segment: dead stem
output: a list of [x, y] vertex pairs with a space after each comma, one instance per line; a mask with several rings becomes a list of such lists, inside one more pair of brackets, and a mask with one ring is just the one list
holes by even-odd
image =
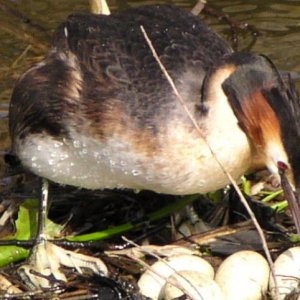
[[181, 246], [184, 247], [188, 247], [188, 244], [205, 245], [206, 245], [215, 241], [219, 238], [223, 238], [229, 235], [233, 235], [233, 234], [254, 229], [253, 223], [249, 220], [243, 222], [232, 225], [224, 226], [209, 230], [209, 231], [192, 235], [186, 238], [187, 237], [185, 237], [174, 242], [173, 245]]
[[174, 82], [159, 58], [156, 51], [143, 26], [140, 26], [142, 32], [148, 45], [151, 50], [153, 55], [160, 67], [162, 71], [172, 88], [178, 100], [187, 114], [194, 126], [198, 133], [199, 137], [201, 137], [205, 143], [214, 158], [220, 167], [222, 171], [227, 177], [239, 196], [241, 201], [245, 207], [259, 234], [266, 257], [268, 261], [275, 284], [276, 290], [276, 298], [280, 299], [279, 298], [279, 292], [277, 286], [277, 282], [274, 270], [274, 266], [270, 252], [268, 248], [266, 239], [262, 230], [254, 214], [238, 186], [237, 182], [233, 178], [231, 175], [222, 164], [213, 150], [207, 141], [202, 134], [199, 126], [197, 122], [189, 110], [184, 100], [181, 96], [176, 87]]
[[215, 17], [219, 20], [223, 20], [230, 26], [231, 30], [231, 40], [232, 48], [236, 51], [241, 51], [241, 49], [239, 49], [239, 43], [237, 33], [237, 29], [246, 30], [250, 31], [251, 35], [252, 35], [252, 39], [249, 45], [245, 48], [242, 50], [250, 50], [255, 44], [257, 40], [257, 38], [259, 34], [258, 30], [253, 25], [246, 23], [237, 21], [233, 19], [231, 19], [229, 15], [225, 13], [207, 5], [203, 8], [204, 13], [208, 14]]
[[31, 45], [28, 45], [24, 50], [15, 60], [11, 66], [11, 68], [15, 68], [21, 59], [22, 59], [26, 56], [28, 52], [32, 47]]

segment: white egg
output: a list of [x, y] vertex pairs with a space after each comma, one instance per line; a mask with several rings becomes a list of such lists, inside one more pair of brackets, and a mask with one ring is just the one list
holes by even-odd
[[224, 298], [220, 288], [214, 280], [207, 277], [207, 276], [195, 271], [181, 271], [169, 277], [169, 281], [174, 284], [168, 283], [166, 284], [163, 290], [163, 299], [170, 300], [183, 296], [184, 294], [183, 290], [188, 292], [189, 297], [194, 300], [223, 300]]
[[[276, 279], [278, 290], [279, 296], [278, 300], [285, 299], [285, 296], [289, 294], [295, 290], [299, 293], [299, 289], [298, 287], [300, 283], [300, 247], [294, 247], [287, 250], [280, 255], [278, 257], [274, 263], [274, 272], [276, 275]], [[274, 278], [270, 274], [270, 278], [269, 289], [274, 300], [276, 296]], [[297, 299], [300, 299], [299, 295]]]
[[265, 258], [261, 255], [253, 251], [240, 251], [225, 259], [219, 268], [216, 274], [215, 280], [220, 287], [226, 300], [260, 300], [267, 290], [269, 277], [269, 266]]
[[175, 255], [162, 260], [160, 260], [153, 264], [150, 269], [146, 270], [142, 275], [138, 282], [138, 285], [142, 294], [152, 299], [163, 299], [164, 288], [167, 282], [166, 279], [168, 278], [177, 272], [185, 271], [196, 272], [200, 273], [212, 280], [214, 276], [214, 271], [211, 265], [205, 260], [200, 257], [193, 255]]

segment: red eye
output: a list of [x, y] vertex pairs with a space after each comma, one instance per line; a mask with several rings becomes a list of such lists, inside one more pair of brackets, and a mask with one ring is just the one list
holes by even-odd
[[286, 165], [287, 164], [281, 161], [278, 161], [277, 164], [277, 166], [279, 170], [284, 172], [285, 171], [288, 169], [288, 166]]

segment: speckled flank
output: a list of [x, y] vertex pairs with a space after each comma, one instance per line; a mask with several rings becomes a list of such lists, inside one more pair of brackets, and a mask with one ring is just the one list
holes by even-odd
[[[39, 175], [60, 183], [73, 185], [88, 188], [118, 188], [147, 189], [162, 193], [173, 194], [181, 194], [202, 193], [220, 188], [229, 183], [228, 179], [212, 155], [204, 139], [208, 142], [226, 169], [236, 178], [242, 175], [251, 163], [251, 149], [246, 136], [238, 126], [238, 122], [231, 109], [225, 96], [220, 87], [225, 77], [230, 76], [227, 69], [219, 79], [214, 81], [210, 94], [212, 98], [208, 105], [210, 113], [199, 124], [203, 130], [202, 135], [197, 132], [190, 121], [182, 112], [182, 108], [179, 104], [174, 106], [174, 110], [168, 112], [172, 117], [159, 123], [165, 125], [154, 132], [140, 127], [124, 111], [117, 107], [109, 112], [109, 117], [103, 114], [101, 136], [97, 135], [96, 131], [87, 135], [87, 131], [98, 127], [89, 126], [70, 131], [68, 139], [58, 140], [49, 136], [34, 135], [21, 146], [20, 157], [24, 164]], [[220, 126], [212, 126], [217, 118]]]

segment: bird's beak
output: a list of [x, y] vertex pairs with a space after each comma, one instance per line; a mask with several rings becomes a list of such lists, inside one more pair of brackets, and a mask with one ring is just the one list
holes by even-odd
[[298, 236], [299, 234], [300, 236], [300, 207], [299, 194], [294, 192], [294, 190], [291, 185], [286, 173], [286, 172], [288, 168], [286, 164], [280, 161], [277, 164], [280, 177], [281, 181], [281, 185], [290, 208], [292, 215], [293, 220], [295, 224]]

